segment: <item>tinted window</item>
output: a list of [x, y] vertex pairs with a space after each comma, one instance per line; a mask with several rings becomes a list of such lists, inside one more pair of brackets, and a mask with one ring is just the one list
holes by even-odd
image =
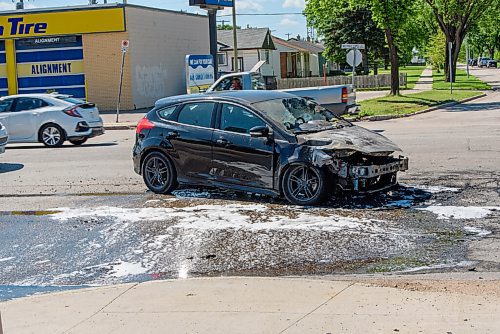
[[215, 103], [190, 103], [185, 105], [180, 112], [178, 118], [178, 122], [189, 125], [193, 125], [203, 127], [210, 127]]
[[162, 109], [158, 111], [158, 115], [162, 118], [167, 119], [171, 119], [172, 114], [173, 114], [177, 107], [178, 106], [172, 106], [174, 107], [169, 107]]
[[227, 131], [241, 133], [249, 133], [250, 129], [256, 126], [262, 126], [267, 125], [253, 113], [243, 108], [233, 105], [228, 104], [224, 104], [222, 108], [221, 121], [220, 129]]
[[[242, 80], [241, 76], [231, 76], [222, 80], [219, 83], [214, 89], [216, 91], [238, 90], [242, 90]], [[238, 84], [239, 81], [239, 86]]]
[[44, 101], [40, 99], [32, 98], [19, 98], [16, 104], [15, 111], [20, 111], [31, 110], [47, 106], [48, 104]]
[[0, 112], [6, 112], [10, 111], [11, 108], [14, 100], [12, 99], [6, 99], [4, 100], [0, 100]]

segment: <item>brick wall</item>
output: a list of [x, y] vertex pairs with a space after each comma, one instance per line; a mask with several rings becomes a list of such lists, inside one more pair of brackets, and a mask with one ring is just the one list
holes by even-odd
[[[84, 63], [84, 67], [86, 75], [87, 91], [87, 97], [89, 101], [97, 104], [100, 110], [116, 110], [119, 83], [121, 59], [121, 41], [130, 37], [128, 32], [114, 33], [87, 34], [83, 35]], [[121, 110], [128, 110], [134, 109], [134, 104], [132, 91], [131, 68], [131, 58], [129, 53], [126, 57], [124, 76], [122, 91]]]

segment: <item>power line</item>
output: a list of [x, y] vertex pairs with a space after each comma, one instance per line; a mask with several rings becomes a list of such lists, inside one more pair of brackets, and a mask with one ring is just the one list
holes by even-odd
[[[240, 16], [274, 16], [293, 15], [305, 15], [302, 13], [298, 13], [294, 12], [296, 13], [239, 13], [235, 15]], [[232, 14], [224, 14], [220, 15], [217, 15], [222, 17], [225, 16], [232, 16]]]

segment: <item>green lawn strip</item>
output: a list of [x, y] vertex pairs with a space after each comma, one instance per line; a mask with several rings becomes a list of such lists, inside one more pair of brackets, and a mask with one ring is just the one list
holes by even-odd
[[[480, 80], [476, 77], [472, 75], [468, 78], [465, 70], [457, 69], [456, 74], [456, 79], [453, 84], [453, 88], [459, 90], [488, 90], [492, 88], [486, 83]], [[442, 90], [450, 90], [450, 83], [445, 82], [445, 76], [443, 72], [437, 74], [436, 71], [433, 71], [433, 89]]]
[[[423, 71], [426, 67], [427, 66], [408, 66], [406, 67], [400, 67], [400, 73], [407, 73], [407, 88], [409, 89], [413, 89], [416, 83], [419, 79], [420, 78]], [[383, 69], [379, 69], [379, 74], [390, 74], [390, 69], [386, 70]]]
[[473, 91], [455, 91], [452, 95], [448, 91], [436, 90], [431, 91], [426, 91], [418, 93], [396, 96], [389, 96], [366, 100], [359, 102], [361, 111], [359, 116], [388, 115], [403, 115], [412, 113], [426, 109], [433, 106], [450, 102], [457, 101], [471, 97], [476, 96], [481, 94], [481, 92]]

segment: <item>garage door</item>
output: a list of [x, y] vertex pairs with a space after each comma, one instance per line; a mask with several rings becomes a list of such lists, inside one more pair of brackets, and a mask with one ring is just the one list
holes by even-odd
[[6, 60], [5, 43], [4, 41], [0, 41], [0, 96], [4, 96], [8, 95], [8, 88]]
[[83, 63], [83, 53], [82, 40], [81, 36], [65, 36], [63, 37], [54, 37], [23, 39], [16, 41], [16, 57], [18, 80], [18, 90], [20, 94], [35, 93], [44, 93], [57, 92], [72, 95], [79, 98], [86, 98], [85, 81], [85, 77]]

